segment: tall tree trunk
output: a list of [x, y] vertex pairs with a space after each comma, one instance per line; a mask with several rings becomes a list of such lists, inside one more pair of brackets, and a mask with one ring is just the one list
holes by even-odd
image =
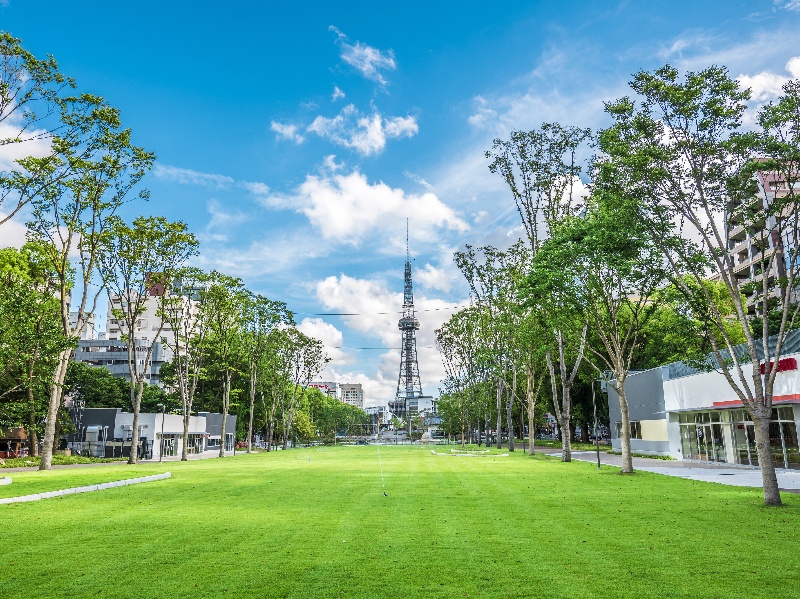
[[535, 391], [535, 373], [529, 364], [526, 368], [526, 376], [527, 380], [526, 389], [527, 409], [529, 444], [529, 455], [534, 455], [535, 451], [535, 406], [536, 402]]
[[133, 397], [133, 415], [132, 430], [131, 449], [128, 464], [136, 464], [138, 459], [139, 433], [139, 420], [141, 401], [145, 382], [141, 379], [133, 383], [131, 389]]
[[781, 506], [782, 502], [770, 446], [770, 436], [769, 431], [771, 415], [771, 410], [764, 407], [765, 414], [752, 415], [759, 463], [761, 470], [765, 505], [776, 506]]
[[[179, 390], [182, 406], [182, 422], [183, 426], [182, 439], [181, 461], [188, 461], [188, 444], [191, 407], [188, 400], [187, 381], [183, 371], [183, 366], [178, 359], [179, 375]], [[161, 442], [160, 453], [163, 453], [164, 441], [162, 437]]]
[[57, 443], [55, 431], [58, 414], [61, 405], [63, 394], [63, 386], [66, 376], [67, 368], [72, 350], [68, 348], [59, 354], [57, 364], [54, 372], [53, 381], [50, 391], [49, 402], [43, 442], [42, 453], [40, 463], [39, 470], [50, 470], [52, 466], [53, 445]]
[[[269, 414], [266, 416], [268, 421], [267, 442], [267, 450], [268, 452], [272, 450], [272, 444], [274, 433], [274, 424], [276, 405], [276, 399], [274, 391], [271, 395], [271, 405]], [[334, 440], [335, 438], [335, 430], [334, 432]]]
[[507, 390], [506, 409], [506, 418], [508, 433], [508, 448], [509, 452], [515, 452], [515, 447], [514, 443], [515, 439], [515, 432], [513, 420], [513, 393], [516, 388], [516, 370], [515, 370], [513, 379], [514, 385], [512, 389]]
[[497, 428], [497, 436], [495, 446], [498, 450], [502, 448], [501, 436], [502, 424], [502, 402], [503, 382], [502, 378], [498, 377], [497, 382], [496, 398], [497, 420], [496, 424]]
[[254, 406], [256, 391], [256, 384], [257, 370], [255, 366], [251, 367], [250, 390], [249, 417], [248, 428], [247, 449], [247, 453], [251, 453], [252, 449], [253, 423], [254, 415]]
[[620, 405], [621, 417], [621, 430], [620, 435], [622, 459], [622, 466], [620, 474], [632, 474], [633, 470], [630, 439], [631, 439], [630, 422], [628, 404], [623, 383], [617, 390]]
[[223, 378], [223, 409], [221, 429], [221, 440], [219, 453], [219, 457], [223, 458], [225, 454], [226, 428], [227, 419], [230, 397], [231, 375], [230, 370], [225, 370]]

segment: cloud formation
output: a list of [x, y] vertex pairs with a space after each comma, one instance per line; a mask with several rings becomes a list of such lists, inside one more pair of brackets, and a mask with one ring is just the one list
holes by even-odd
[[383, 51], [357, 41], [354, 45], [349, 42], [349, 38], [336, 27], [332, 25], [328, 28], [337, 35], [336, 41], [340, 48], [340, 58], [359, 72], [365, 78], [376, 82], [385, 87], [388, 82], [381, 71], [392, 71], [396, 69], [396, 64], [392, 50]]
[[[790, 78], [770, 71], [763, 71], [751, 76], [746, 74], [742, 74], [737, 78], [742, 87], [750, 88], [752, 93], [751, 100], [757, 103], [764, 103], [777, 99], [782, 93], [782, 87]], [[800, 78], [800, 56], [796, 56], [788, 60], [784, 68], [789, 74], [792, 79]]]
[[166, 165], [161, 163], [156, 163], [153, 170], [154, 175], [160, 179], [180, 184], [188, 184], [208, 187], [223, 188], [231, 186], [235, 183], [233, 178], [221, 174], [205, 173], [189, 169]]
[[393, 188], [382, 182], [370, 184], [366, 176], [358, 171], [354, 171], [349, 174], [322, 176], [309, 175], [292, 195], [271, 195], [261, 200], [267, 207], [283, 209], [294, 209], [305, 214], [314, 228], [326, 239], [357, 245], [367, 236], [381, 236], [383, 232], [397, 229], [396, 223], [406, 218], [412, 219], [416, 236], [432, 236], [438, 229], [446, 229], [462, 232], [469, 230], [469, 225], [433, 193], [426, 193], [421, 195], [409, 194], [399, 188]]
[[308, 126], [306, 130], [328, 139], [334, 143], [353, 150], [364, 156], [380, 153], [385, 147], [388, 139], [395, 139], [405, 137], [414, 137], [418, 132], [418, 125], [414, 116], [400, 117], [385, 117], [375, 110], [370, 116], [362, 113], [352, 104], [348, 104], [334, 118], [328, 118], [320, 115]]
[[321, 318], [316, 317], [310, 318], [306, 317], [297, 326], [298, 330], [310, 337], [317, 339], [323, 343], [325, 352], [330, 360], [327, 367], [331, 369], [337, 366], [352, 364], [356, 361], [353, 356], [342, 349], [343, 343], [343, 333], [333, 325], [326, 322]]
[[276, 139], [283, 140], [290, 140], [300, 144], [305, 140], [305, 137], [299, 133], [299, 126], [292, 124], [283, 124], [273, 120], [270, 125], [270, 129], [276, 133]]

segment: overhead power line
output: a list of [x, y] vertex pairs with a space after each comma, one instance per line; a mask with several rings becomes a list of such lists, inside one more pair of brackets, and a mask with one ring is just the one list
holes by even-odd
[[[376, 315], [383, 315], [402, 314], [402, 311], [387, 311], [385, 312], [360, 313], [349, 312], [351, 313], [342, 312], [314, 313], [293, 312], [294, 315], [309, 316], [353, 316]], [[462, 306], [452, 306], [450, 307], [423, 309], [418, 309], [415, 311], [419, 312], [440, 311], [458, 309], [462, 308]]]

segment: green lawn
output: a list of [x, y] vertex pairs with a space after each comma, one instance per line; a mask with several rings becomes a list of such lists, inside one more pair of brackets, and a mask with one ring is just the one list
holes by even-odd
[[345, 597], [785, 597], [798, 595], [800, 496], [785, 494], [783, 509], [764, 508], [760, 491], [642, 473], [628, 478], [581, 461], [566, 465], [553, 458], [521, 454], [480, 456], [434, 455], [425, 447], [368, 446], [311, 448], [231, 458], [130, 467], [119, 465], [55, 471], [12, 473], [14, 484], [0, 488], [3, 497], [172, 471], [168, 480], [25, 504], [0, 505], [0, 526], [5, 538], [0, 563], [0, 587], [4, 597]]

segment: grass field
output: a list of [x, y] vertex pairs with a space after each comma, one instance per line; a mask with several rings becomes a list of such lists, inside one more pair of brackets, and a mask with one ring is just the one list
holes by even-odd
[[491, 454], [479, 456], [434, 455], [424, 447], [365, 446], [312, 448], [182, 463], [102, 466], [46, 472], [12, 473], [14, 484], [0, 487], [0, 496], [19, 495], [171, 471], [172, 479], [24, 504], [0, 505], [0, 526], [4, 539], [0, 560], [0, 591], [4, 597], [410, 597], [798, 597], [800, 496], [784, 494], [785, 508], [764, 508], [760, 491], [642, 473], [627, 478], [586, 463], [563, 464], [554, 458]]

